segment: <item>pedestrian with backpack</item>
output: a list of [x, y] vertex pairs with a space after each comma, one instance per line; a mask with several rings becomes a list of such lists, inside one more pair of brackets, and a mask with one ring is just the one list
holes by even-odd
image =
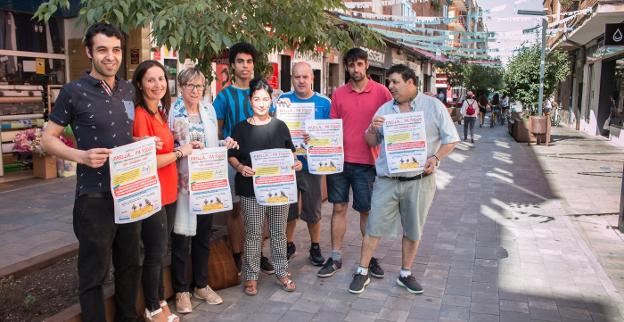
[[468, 129], [470, 130], [471, 143], [474, 143], [474, 127], [478, 115], [477, 112], [478, 104], [474, 97], [474, 94], [470, 91], [468, 91], [465, 99], [463, 103], [460, 111], [464, 118], [464, 132], [463, 130], [464, 137], [464, 141], [467, 141]]

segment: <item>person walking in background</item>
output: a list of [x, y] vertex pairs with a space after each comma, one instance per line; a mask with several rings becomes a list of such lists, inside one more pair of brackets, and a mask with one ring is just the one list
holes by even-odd
[[507, 94], [503, 94], [501, 101], [501, 120], [502, 118], [501, 124], [504, 124], [505, 120], [508, 120], [509, 118], [510, 104], [509, 98]]
[[501, 120], [501, 108], [499, 94], [496, 92], [493, 96], [491, 103], [491, 116], [492, 114], [491, 121], [491, 128], [492, 126], [493, 128], [497, 121], [502, 123]]
[[485, 116], [490, 106], [489, 102], [486, 95], [485, 94], [481, 94], [478, 99], [479, 114], [480, 126], [481, 128], [484, 124], [484, 122]]
[[[470, 91], [468, 91], [465, 99], [460, 110], [461, 115], [463, 116], [464, 122], [463, 133], [464, 137], [464, 141], [467, 141], [468, 133], [468, 129], [470, 132], [471, 143], [474, 143], [474, 126], [476, 122], [477, 118], [477, 109], [480, 110], [480, 106], [474, 98], [474, 94]], [[478, 113], [481, 115], [483, 113]]]
[[[252, 167], [251, 152], [269, 149], [282, 148], [291, 149], [294, 153], [295, 149], [288, 127], [284, 122], [269, 115], [269, 110], [272, 101], [271, 97], [272, 89], [265, 79], [255, 79], [250, 82], [250, 97], [253, 115], [235, 126], [232, 137], [240, 145], [238, 150], [229, 149], [228, 156], [230, 165], [238, 172], [235, 179], [237, 193], [240, 197], [245, 221], [245, 236], [243, 270], [242, 274], [244, 279], [244, 293], [250, 296], [256, 295], [261, 261], [261, 242], [265, 217], [268, 221], [272, 261], [277, 278], [283, 290], [293, 292], [296, 288], [295, 283], [291, 280], [287, 271], [288, 267], [286, 237], [286, 225], [289, 205], [265, 206], [258, 204], [255, 194], [252, 179], [255, 173]], [[302, 163], [293, 155], [295, 161], [294, 170], [299, 171], [302, 167]]]
[[[189, 191], [188, 186], [189, 178], [188, 159], [182, 155], [178, 160], [178, 174], [179, 178], [178, 187], [177, 219], [172, 236], [172, 251], [171, 266], [172, 284], [175, 295], [177, 312], [185, 314], [192, 312], [191, 291], [194, 297], [213, 305], [220, 304], [224, 301], [208, 284], [208, 269], [209, 249], [213, 219], [213, 214], [197, 215], [191, 212], [189, 201]], [[220, 141], [218, 137], [218, 122], [213, 106], [203, 104], [203, 98], [206, 86], [206, 78], [198, 68], [194, 67], [183, 70], [178, 76], [178, 83], [181, 89], [181, 96], [174, 104], [168, 119], [169, 129], [173, 132], [174, 144], [182, 147], [186, 142], [197, 141], [202, 143], [206, 147], [226, 146], [228, 148], [238, 148], [237, 142], [228, 137]], [[186, 273], [190, 264], [193, 289]], [[188, 262], [190, 246], [191, 263]]]

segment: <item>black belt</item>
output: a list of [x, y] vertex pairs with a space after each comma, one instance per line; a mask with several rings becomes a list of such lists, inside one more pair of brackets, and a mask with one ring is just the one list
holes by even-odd
[[81, 195], [88, 198], [95, 198], [102, 199], [112, 197], [112, 196], [111, 192], [90, 192], [92, 193], [88, 193]]
[[418, 175], [411, 177], [398, 177], [382, 176], [382, 178], [394, 179], [400, 181], [408, 181], [419, 180], [426, 177], [430, 175], [432, 173], [427, 173], [423, 172]]

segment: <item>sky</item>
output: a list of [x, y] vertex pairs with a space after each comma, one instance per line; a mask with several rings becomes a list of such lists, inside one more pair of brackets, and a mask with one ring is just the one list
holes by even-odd
[[[541, 22], [541, 18], [536, 16], [521, 16], [516, 13], [517, 9], [534, 10], [541, 10], [544, 3], [540, 0], [477, 0], [478, 5], [485, 9], [490, 9], [489, 16], [485, 21], [489, 31], [497, 32], [497, 41], [488, 43], [490, 48], [497, 48], [500, 50], [499, 55], [504, 65], [513, 54], [513, 49], [520, 47], [523, 42], [527, 40], [533, 42], [536, 40], [535, 33], [523, 35], [521, 30], [533, 27]], [[498, 53], [491, 53], [495, 55]]]

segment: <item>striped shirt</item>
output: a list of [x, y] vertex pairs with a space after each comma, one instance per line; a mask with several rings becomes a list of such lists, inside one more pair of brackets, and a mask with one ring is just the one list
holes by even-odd
[[231, 135], [236, 124], [252, 116], [253, 112], [251, 108], [249, 97], [249, 89], [241, 89], [230, 85], [222, 90], [216, 97], [213, 103], [218, 120], [224, 121], [222, 130], [223, 138], [225, 138]]

